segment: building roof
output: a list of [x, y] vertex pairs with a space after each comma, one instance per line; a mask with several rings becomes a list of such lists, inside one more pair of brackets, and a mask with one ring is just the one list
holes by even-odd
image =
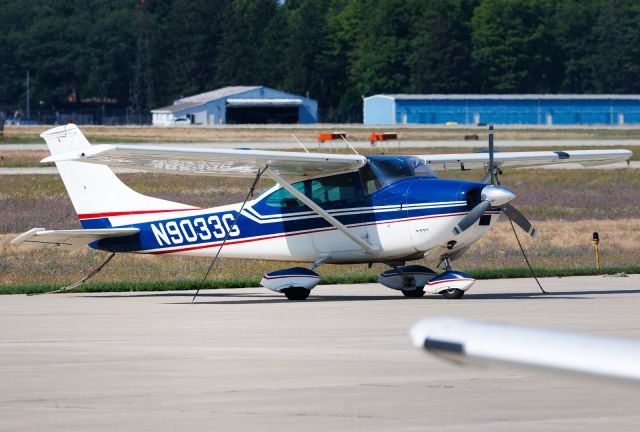
[[177, 112], [196, 106], [202, 105], [202, 102], [188, 102], [186, 103], [180, 103], [151, 110], [152, 113], [173, 113]]
[[568, 99], [579, 100], [605, 100], [609, 99], [622, 100], [636, 100], [640, 99], [640, 95], [620, 94], [379, 94], [364, 98], [367, 99], [377, 97], [381, 97], [398, 100], [539, 100], [543, 99], [550, 100], [564, 100]]
[[299, 98], [227, 98], [227, 106], [236, 107], [253, 107], [276, 106], [284, 107], [299, 106], [303, 104], [303, 100]]
[[205, 103], [214, 100], [261, 88], [258, 86], [229, 86], [218, 89], [182, 98], [176, 101], [176, 102], [180, 103], [185, 102], [194, 102]]
[[182, 111], [186, 109], [202, 105], [213, 100], [214, 100], [243, 93], [260, 88], [260, 86], [229, 86], [218, 89], [182, 98], [175, 101], [173, 105], [163, 107], [154, 109], [150, 112], [155, 113], [174, 113]]

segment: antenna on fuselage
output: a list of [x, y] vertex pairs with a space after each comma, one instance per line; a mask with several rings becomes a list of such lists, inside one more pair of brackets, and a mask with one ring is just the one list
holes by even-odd
[[344, 135], [341, 135], [341, 137], [349, 147], [353, 150], [356, 155], [360, 155], [359, 154], [356, 150], [346, 138]]
[[309, 153], [309, 152], [302, 142], [299, 140], [298, 139], [295, 135], [291, 134], [291, 135], [305, 151], [305, 152]]

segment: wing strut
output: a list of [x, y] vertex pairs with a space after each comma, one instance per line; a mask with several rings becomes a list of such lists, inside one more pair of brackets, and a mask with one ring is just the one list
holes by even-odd
[[268, 167], [265, 173], [310, 208], [359, 246], [367, 253], [375, 256], [380, 248], [370, 245], [334, 217], [305, 195], [299, 191], [288, 182], [269, 168]]
[[249, 198], [253, 196], [254, 190], [261, 176], [266, 170], [266, 166], [264, 169], [259, 169], [257, 174], [242, 204], [235, 217], [231, 226], [227, 231], [225, 236], [204, 277], [200, 285], [197, 290], [192, 299], [192, 304], [193, 304], [201, 289], [203, 288], [207, 278], [215, 263], [230, 234], [236, 226], [238, 221], [247, 202]]

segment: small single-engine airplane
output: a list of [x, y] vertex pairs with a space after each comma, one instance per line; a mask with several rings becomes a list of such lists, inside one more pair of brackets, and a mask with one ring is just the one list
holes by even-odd
[[[82, 225], [83, 229], [61, 230], [32, 229], [13, 240], [13, 244], [28, 243], [51, 247], [76, 248], [89, 244], [92, 248], [113, 253], [126, 252], [163, 255], [172, 254], [306, 262], [312, 264], [308, 268], [294, 267], [265, 274], [260, 284], [293, 300], [304, 300], [321, 279], [313, 270], [322, 264], [385, 263], [392, 268], [380, 275], [379, 282], [410, 297], [421, 297], [425, 292], [442, 294], [448, 298], [460, 298], [475, 281], [470, 275], [451, 269], [450, 262], [458, 258], [486, 233], [502, 212], [533, 237], [536, 231], [529, 221], [509, 203], [517, 197], [513, 191], [495, 183], [501, 168], [573, 162], [589, 165], [600, 165], [627, 160], [632, 156], [629, 150], [579, 150], [493, 153], [493, 129], [489, 134], [489, 153], [410, 156], [373, 156], [159, 146], [155, 145], [91, 145], [76, 125], [70, 124], [48, 130], [42, 134], [52, 154], [42, 162], [55, 162]], [[142, 195], [127, 187], [109, 167], [119, 167], [178, 174], [225, 176], [254, 178], [252, 191], [261, 175], [276, 181], [275, 186], [253, 199], [240, 203], [205, 209]], [[486, 169], [485, 178], [479, 182], [436, 178], [434, 169]], [[445, 267], [440, 274], [424, 266], [404, 264], [424, 257]]]

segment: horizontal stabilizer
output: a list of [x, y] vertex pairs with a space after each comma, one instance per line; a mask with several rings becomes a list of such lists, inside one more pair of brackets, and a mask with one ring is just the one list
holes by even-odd
[[33, 228], [11, 241], [11, 244], [18, 245], [25, 243], [50, 248], [73, 249], [83, 247], [95, 241], [107, 238], [128, 236], [138, 234], [139, 228], [120, 228], [98, 229], [51, 230], [47, 230], [43, 228]]

